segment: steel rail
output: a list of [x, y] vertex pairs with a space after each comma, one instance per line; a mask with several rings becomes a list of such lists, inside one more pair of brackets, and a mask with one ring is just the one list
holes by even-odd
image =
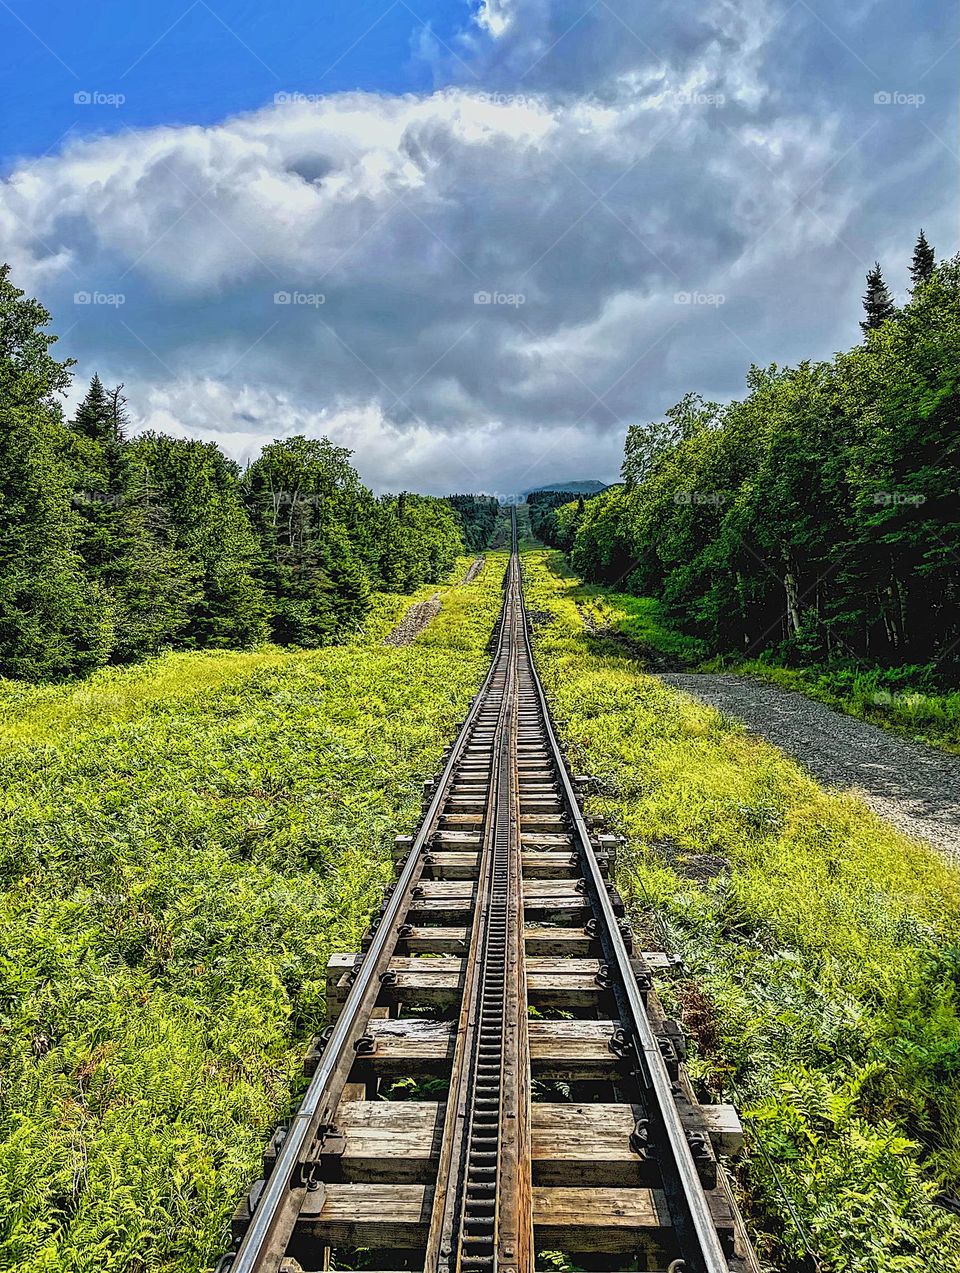
[[[518, 1160], [523, 1114], [519, 1093], [527, 1091], [518, 1071], [528, 1063], [526, 1046], [521, 1046], [521, 1023], [516, 978], [522, 975], [522, 913], [515, 909], [520, 898], [519, 813], [515, 754], [518, 723], [521, 643], [517, 632], [525, 621], [520, 594], [514, 527], [504, 606], [503, 629], [508, 638], [501, 665], [503, 687], [492, 751], [484, 837], [468, 970], [444, 1125], [444, 1145], [424, 1263], [425, 1273], [482, 1273], [500, 1268], [508, 1273], [533, 1268], [532, 1215], [523, 1213], [530, 1192], [521, 1188], [524, 1164]], [[530, 1248], [526, 1257], [521, 1250], [520, 1233], [526, 1233]]]
[[[460, 1258], [460, 1243], [471, 1118], [476, 1094], [476, 1063], [480, 1048], [483, 1023], [480, 1007], [488, 963], [487, 954], [491, 923], [491, 899], [495, 891], [498, 816], [504, 766], [508, 761], [504, 726], [509, 712], [512, 681], [515, 674], [515, 641], [512, 629], [508, 648], [498, 661], [503, 684], [496, 724], [497, 741], [491, 745], [490, 775], [485, 808], [485, 822], [464, 987], [443, 1130], [443, 1145], [424, 1260], [425, 1273], [456, 1269]], [[512, 560], [508, 570], [502, 629], [506, 632], [515, 597], [515, 579]]]
[[[490, 668], [453, 745], [427, 811], [420, 824], [401, 873], [326, 1046], [319, 1065], [286, 1134], [274, 1166], [258, 1199], [249, 1225], [229, 1269], [231, 1273], [275, 1273], [283, 1259], [286, 1245], [296, 1222], [298, 1189], [305, 1188], [298, 1180], [299, 1169], [326, 1114], [331, 1114], [328, 1088], [332, 1078], [347, 1057], [353, 1036], [366, 1020], [366, 1001], [384, 964], [388, 962], [398, 941], [398, 918], [409, 901], [409, 894], [422, 867], [422, 856], [425, 845], [432, 834], [459, 761], [500, 663], [505, 637], [506, 605], [501, 616], [497, 645]], [[516, 531], [514, 524], [513, 544], [515, 553]]]
[[[591, 897], [601, 924], [600, 938], [607, 962], [615, 968], [640, 1073], [656, 1104], [664, 1138], [678, 1177], [679, 1191], [671, 1191], [669, 1180], [663, 1181], [673, 1201], [672, 1213], [684, 1261], [684, 1273], [729, 1273], [729, 1262], [724, 1254], [673, 1095], [672, 1083], [656, 1036], [651, 1026], [619, 926], [553, 724], [543, 687], [535, 665], [528, 624], [524, 621], [524, 642], [548, 742], [554, 758], [565, 803], [575, 831]], [[526, 615], [521, 573], [519, 582], [522, 613]], [[516, 515], [514, 511], [514, 549], [516, 553]]]
[[483, 892], [478, 895], [473, 927], [478, 937], [476, 974], [469, 998], [464, 994], [464, 1012], [469, 1022], [469, 1036], [458, 1068], [455, 1062], [456, 1087], [451, 1083], [445, 1129], [455, 1140], [449, 1175], [436, 1194], [442, 1205], [435, 1217], [439, 1247], [436, 1260], [429, 1244], [425, 1262], [426, 1273], [438, 1268], [454, 1271], [466, 1264], [471, 1270], [496, 1269], [499, 1212], [503, 1185], [501, 1156], [502, 1142], [501, 1089], [506, 1034], [509, 854], [511, 829], [509, 799], [504, 800], [504, 786], [510, 782], [510, 728], [516, 684], [516, 579], [511, 561], [504, 622], [510, 626], [510, 646], [505, 659], [505, 681], [492, 762], [486, 820], [487, 851], [483, 869]]
[[[614, 975], [614, 995], [636, 1059], [637, 1075], [647, 1094], [653, 1133], [661, 1149], [662, 1180], [680, 1255], [675, 1267], [687, 1273], [726, 1273], [730, 1271], [680, 1116], [670, 1075], [649, 1017], [554, 727], [534, 659], [519, 561], [516, 511], [512, 515], [511, 556], [504, 583], [506, 593], [490, 667], [452, 746], [393, 889], [303, 1099], [280, 1146], [276, 1161], [252, 1210], [251, 1220], [228, 1269], [233, 1273], [277, 1273], [295, 1229], [316, 1145], [332, 1123], [353, 1059], [352, 1050], [378, 997], [380, 978], [394, 956], [399, 937], [398, 929], [424, 870], [425, 850], [437, 827], [480, 715], [488, 707], [509, 659], [499, 719], [503, 720], [509, 693], [517, 691], [521, 665], [542, 722], [545, 747], [553, 761], [560, 798], [568, 817], [598, 927], [603, 956]], [[496, 769], [504, 763], [502, 739], [499, 760], [496, 742], [491, 745], [491, 775], [487, 801], [495, 799]], [[446, 1258], [456, 1267], [461, 1262], [448, 1247]], [[471, 950], [479, 937], [477, 914]]]
[[504, 687], [493, 756], [487, 810], [487, 878], [483, 900], [478, 899], [474, 923], [480, 943], [475, 982], [463, 1007], [470, 1023], [469, 1042], [454, 1069], [456, 1084], [451, 1083], [445, 1128], [455, 1141], [449, 1178], [437, 1184], [442, 1213], [435, 1216], [440, 1259], [429, 1244], [424, 1267], [427, 1273], [439, 1268], [452, 1273], [524, 1273], [533, 1266], [533, 1224], [529, 1190], [524, 1188], [528, 1113], [524, 1099], [527, 1058], [525, 1025], [526, 997], [520, 1007], [518, 977], [522, 985], [523, 918], [521, 910], [519, 797], [515, 762], [523, 649], [517, 630], [525, 623], [519, 586], [519, 573], [515, 552], [509, 566], [504, 625], [510, 636], [504, 663]]

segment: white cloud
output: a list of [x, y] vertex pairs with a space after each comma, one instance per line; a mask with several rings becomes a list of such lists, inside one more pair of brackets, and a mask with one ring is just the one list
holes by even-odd
[[[690, 387], [718, 397], [738, 391], [747, 362], [813, 356], [854, 340], [861, 275], [882, 244], [900, 240], [905, 260], [916, 228], [906, 192], [894, 206], [875, 197], [890, 168], [877, 169], [870, 148], [891, 127], [905, 128], [899, 161], [914, 197], [924, 190], [924, 223], [935, 235], [949, 224], [951, 191], [935, 144], [917, 122], [880, 114], [857, 86], [854, 110], [836, 91], [825, 101], [810, 69], [809, 41], [828, 38], [812, 19], [805, 45], [783, 11], [762, 0], [643, 12], [614, 0], [584, 13], [580, 0], [486, 0], [465, 43], [481, 81], [427, 95], [337, 94], [316, 102], [292, 100], [209, 127], [159, 128], [70, 144], [62, 153], [18, 166], [0, 187], [0, 236], [18, 285], [40, 293], [82, 369], [125, 381], [132, 408], [143, 425], [213, 437], [237, 456], [290, 431], [325, 432], [356, 449], [360, 472], [375, 486], [491, 488], [578, 476], [613, 478], [625, 424], [658, 415]], [[79, 288], [125, 295], [121, 308], [73, 307]], [[722, 306], [678, 305], [677, 293], [723, 295]], [[478, 291], [514, 297], [512, 302], [476, 305]], [[314, 299], [276, 306], [277, 291]]]
[[[241, 464], [253, 459], [265, 441], [296, 435], [327, 438], [363, 456], [363, 466], [377, 490], [417, 489], [441, 495], [464, 489], [506, 495], [552, 479], [572, 461], [579, 471], [616, 471], [619, 466], [619, 448], [611, 438], [598, 449], [595, 439], [569, 431], [487, 422], [453, 436], [417, 423], [402, 428], [387, 417], [377, 401], [311, 410], [281, 394], [247, 387], [236, 393], [217, 380], [199, 379], [152, 387], [134, 421], [136, 428], [215, 442]], [[497, 480], [492, 476], [491, 455], [497, 456]]]
[[475, 20], [479, 26], [495, 38], [502, 37], [512, 25], [514, 20], [514, 7], [513, 0], [482, 0], [475, 16]]

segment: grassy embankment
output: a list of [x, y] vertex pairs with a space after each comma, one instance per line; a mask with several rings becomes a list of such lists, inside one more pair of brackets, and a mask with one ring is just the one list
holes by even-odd
[[574, 597], [587, 626], [596, 633], [624, 639], [637, 648], [637, 652], [656, 662], [659, 655], [674, 665], [686, 666], [698, 663], [706, 654], [705, 647], [695, 638], [685, 635], [669, 625], [657, 600], [651, 597], [638, 597], [606, 590], [598, 586], [580, 583], [575, 587]]
[[557, 553], [527, 549], [528, 603], [553, 617], [536, 629], [537, 662], [577, 769], [599, 775], [603, 788], [590, 807], [629, 837], [620, 886], [641, 912], [658, 912], [670, 946], [684, 956], [687, 972], [669, 994], [696, 1042], [694, 1072], [713, 1099], [735, 1099], [748, 1119], [751, 1151], [742, 1172], [759, 1247], [775, 1269], [792, 1273], [813, 1268], [780, 1191], [785, 1190], [813, 1249], [830, 1273], [946, 1273], [960, 1267], [960, 1221], [934, 1204], [935, 1194], [960, 1184], [960, 1034], [956, 998], [960, 966], [960, 879], [927, 849], [900, 836], [852, 798], [824, 791], [776, 749], [724, 721], [715, 711], [668, 690], [609, 645], [606, 652], [585, 630], [576, 605], [584, 596]]
[[763, 659], [744, 660], [733, 656], [708, 659], [704, 644], [672, 627], [657, 599], [608, 591], [598, 586], [579, 584], [573, 595], [585, 620], [595, 630], [629, 642], [651, 667], [665, 665], [703, 672], [723, 672], [754, 677], [804, 694], [845, 713], [873, 723], [901, 736], [960, 755], [960, 692], [942, 692], [936, 684], [935, 670], [921, 667], [863, 669], [839, 666], [784, 667]]
[[204, 1270], [223, 1247], [224, 1225], [244, 1185], [257, 1175], [262, 1143], [297, 1091], [303, 1045], [324, 1023], [325, 961], [329, 951], [353, 949], [389, 877], [392, 835], [413, 828], [422, 789], [487, 667], [486, 646], [500, 603], [504, 556], [491, 557], [472, 585], [443, 588], [444, 609], [409, 648], [383, 648], [378, 642], [411, 603], [433, 593], [379, 598], [364, 635], [349, 645], [310, 652], [175, 654], [132, 668], [100, 672], [84, 683], [54, 687], [0, 684], [0, 1267], [26, 1273], [137, 1273]]

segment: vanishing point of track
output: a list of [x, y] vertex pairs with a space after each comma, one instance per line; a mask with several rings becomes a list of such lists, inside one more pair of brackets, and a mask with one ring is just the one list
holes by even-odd
[[[341, 1267], [453, 1273], [530, 1273], [542, 1252], [561, 1252], [582, 1268], [594, 1270], [669, 1270], [673, 1273], [750, 1273], [757, 1268], [717, 1153], [735, 1152], [742, 1138], [735, 1110], [698, 1104], [682, 1065], [683, 1033], [663, 1015], [653, 982], [675, 962], [660, 951], [636, 951], [620, 897], [609, 881], [617, 840], [589, 824], [578, 803], [591, 781], [571, 776], [555, 735], [532, 656], [518, 559], [515, 516], [504, 603], [491, 668], [438, 777], [426, 786], [424, 815], [415, 836], [397, 838], [398, 876], [364, 940], [362, 954], [333, 956], [328, 967], [329, 1028], [307, 1054], [308, 1089], [296, 1114], [272, 1139], [264, 1155], [264, 1178], [251, 1187], [234, 1221], [235, 1250], [220, 1263], [224, 1273], [296, 1273]], [[401, 1077], [417, 1099], [385, 1099]]]

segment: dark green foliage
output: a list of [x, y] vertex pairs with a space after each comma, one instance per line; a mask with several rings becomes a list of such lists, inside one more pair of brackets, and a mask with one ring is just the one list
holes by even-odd
[[70, 476], [62, 461], [66, 433], [57, 397], [69, 384], [69, 363], [56, 361], [49, 351], [56, 338], [44, 333], [51, 315], [9, 282], [7, 266], [0, 268], [0, 675], [32, 678], [85, 671], [103, 661], [112, 639], [112, 615], [96, 584], [87, 577], [74, 544], [74, 521]]
[[214, 444], [147, 433], [130, 443], [131, 462], [146, 500], [160, 503], [168, 515], [171, 546], [184, 557], [200, 582], [200, 590], [188, 608], [187, 621], [180, 643], [187, 648], [232, 648], [254, 644], [266, 638], [268, 607], [262, 586], [254, 574], [260, 559], [260, 546], [246, 514], [238, 467], [224, 456]]
[[[596, 497], [580, 495], [571, 500], [564, 493], [538, 492], [528, 498], [531, 526], [534, 535], [543, 542], [564, 552], [571, 553], [577, 534], [586, 517], [588, 508]], [[608, 487], [607, 492], [620, 488]]]
[[865, 343], [827, 363], [750, 369], [747, 398], [720, 408], [689, 395], [658, 424], [628, 431], [623, 485], [586, 502], [582, 516], [571, 503], [552, 512], [553, 525], [537, 532], [549, 543], [565, 546], [563, 529], [576, 523], [570, 561], [585, 579], [660, 598], [673, 622], [715, 651], [749, 653], [772, 649], [789, 659], [894, 665], [953, 660], [960, 635], [960, 504], [960, 258], [940, 264], [893, 321], [869, 332]]
[[44, 333], [51, 315], [10, 284], [6, 266], [0, 270], [0, 676], [39, 680], [81, 674], [105, 663], [130, 660], [174, 646], [188, 649], [249, 647], [267, 639], [304, 646], [320, 646], [356, 630], [368, 613], [372, 587], [404, 592], [443, 578], [463, 548], [461, 527], [470, 527], [471, 548], [485, 544], [497, 501], [463, 496], [459, 514], [445, 501], [414, 495], [373, 497], [349, 462], [351, 453], [323, 439], [293, 438], [271, 444], [245, 474], [213, 444], [150, 433], [129, 439], [121, 386], [109, 391], [96, 375], [69, 426], [56, 397], [70, 386], [69, 362], [57, 362], [49, 352], [55, 338]]
[[466, 549], [481, 553], [489, 545], [499, 514], [499, 503], [495, 496], [460, 495], [449, 495], [445, 500], [453, 509]]
[[880, 327], [884, 321], [893, 316], [895, 309], [893, 299], [884, 280], [879, 261], [868, 272], [866, 278], [866, 292], [862, 300], [866, 316], [859, 325], [865, 334]]
[[362, 621], [369, 604], [369, 580], [362, 557], [366, 544], [367, 526], [376, 504], [349, 463], [350, 452], [323, 439], [294, 438], [269, 444], [245, 476], [247, 506], [265, 558], [261, 573], [274, 606], [273, 634], [276, 641], [310, 647], [320, 645]]
[[328, 571], [335, 597], [334, 604], [340, 630], [353, 630], [359, 626], [369, 610], [371, 595], [371, 586], [366, 570], [350, 546], [345, 537], [341, 535], [342, 550], [331, 558]]
[[462, 548], [462, 540], [453, 510], [446, 501], [408, 493], [397, 496], [384, 496], [377, 502], [371, 558], [376, 575], [387, 591], [409, 592], [424, 584], [437, 582], [449, 571]]
[[94, 374], [87, 394], [77, 411], [72, 427], [80, 435], [103, 446], [117, 445], [122, 439], [122, 409], [120, 395], [121, 386], [112, 394], [108, 394], [98, 375]]
[[113, 622], [113, 647], [109, 654], [116, 662], [156, 653], [179, 637], [189, 624], [190, 606], [200, 601], [199, 568], [173, 546], [166, 508], [153, 506], [150, 486], [134, 462], [136, 450], [127, 443], [125, 405], [119, 387], [108, 394], [96, 376], [73, 421], [68, 455], [74, 470], [73, 506], [76, 513], [76, 543], [88, 573], [109, 603]]
[[409, 494], [376, 498], [362, 485], [350, 462], [351, 452], [326, 440], [296, 437], [267, 446], [245, 476], [247, 507], [263, 548], [262, 578], [274, 605], [273, 635], [279, 642], [316, 646], [357, 628], [367, 614], [372, 586], [403, 593], [443, 578], [464, 546], [455, 516], [447, 501]]
[[642, 484], [654, 471], [660, 458], [679, 442], [695, 436], [715, 421], [719, 410], [718, 403], [705, 401], [698, 393], [688, 393], [674, 406], [668, 409], [663, 421], [628, 429], [621, 472], [625, 486], [630, 489]]
[[929, 243], [921, 227], [914, 250], [910, 268], [911, 279], [914, 288], [923, 283], [929, 282], [933, 275], [935, 264], [935, 253], [933, 248]]
[[566, 507], [579, 507], [583, 502], [583, 496], [571, 500], [570, 492], [547, 490], [542, 490], [529, 493], [527, 499], [531, 528], [535, 537], [554, 547], [562, 547], [569, 552], [570, 544], [561, 545], [559, 528], [556, 517], [557, 510]]

